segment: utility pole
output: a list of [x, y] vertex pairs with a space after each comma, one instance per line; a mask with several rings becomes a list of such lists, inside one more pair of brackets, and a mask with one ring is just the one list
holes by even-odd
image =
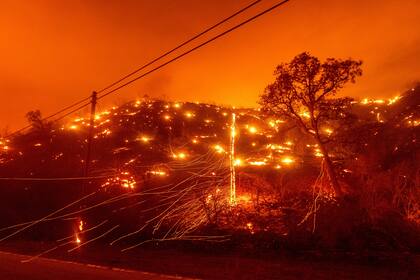
[[90, 116], [89, 131], [87, 141], [87, 150], [85, 162], [84, 177], [86, 177], [89, 175], [89, 171], [91, 158], [91, 151], [93, 136], [94, 129], [95, 115], [97, 100], [97, 92], [94, 91], [91, 96], [91, 109]]
[[[89, 176], [89, 172], [91, 157], [91, 150], [93, 138], [94, 129], [95, 115], [97, 100], [97, 92], [93, 91], [91, 97], [91, 105], [90, 118], [88, 135], [87, 142], [87, 148], [85, 162], [85, 166], [83, 174], [84, 178]], [[79, 217], [78, 224], [78, 229], [79, 233], [76, 233], [76, 243], [80, 243], [81, 241], [80, 237], [79, 236], [83, 230], [83, 226], [85, 223], [81, 217]], [[82, 185], [82, 193], [83, 197], [86, 193], [86, 189], [88, 183], [89, 184], [90, 183], [85, 180], [83, 180]], [[80, 204], [81, 209], [85, 208], [85, 204]]]
[[235, 113], [232, 113], [232, 121], [230, 131], [231, 129], [230, 140], [230, 154], [229, 152], [230, 158], [230, 202], [231, 206], [235, 206], [237, 202], [236, 201], [236, 182], [235, 161], [235, 146], [236, 126], [236, 117]]

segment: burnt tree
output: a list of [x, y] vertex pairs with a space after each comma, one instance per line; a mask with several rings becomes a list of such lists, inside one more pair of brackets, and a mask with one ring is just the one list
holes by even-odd
[[263, 94], [260, 95], [259, 103], [262, 107], [263, 111], [271, 115], [288, 119], [293, 122], [305, 133], [311, 136], [316, 142], [323, 157], [323, 162], [330, 183], [335, 192], [336, 196], [340, 197], [343, 193], [337, 178], [333, 163], [326, 144], [330, 135], [324, 133], [325, 128], [335, 122], [342, 120], [346, 118], [346, 109], [350, 106], [351, 98], [339, 98], [335, 97], [338, 91], [344, 87], [348, 82], [354, 83], [356, 77], [361, 76], [362, 72], [361, 67], [362, 62], [349, 59], [344, 60], [329, 58], [321, 63], [319, 59], [305, 52], [296, 56], [291, 62], [278, 65], [275, 71], [275, 81], [267, 86]]

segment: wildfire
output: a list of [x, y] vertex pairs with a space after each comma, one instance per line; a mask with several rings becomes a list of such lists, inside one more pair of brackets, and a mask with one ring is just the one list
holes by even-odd
[[281, 160], [282, 163], [288, 165], [289, 165], [295, 162], [295, 160], [293, 158], [289, 157], [283, 157]]
[[138, 139], [144, 143], [149, 143], [150, 142], [152, 138], [151, 138], [147, 136], [142, 136]]
[[178, 152], [180, 153], [173, 153], [172, 156], [174, 159], [184, 159], [188, 156], [183, 152]]
[[237, 158], [234, 160], [234, 165], [237, 166], [241, 166], [243, 162], [242, 161], [241, 159]]
[[256, 134], [258, 131], [258, 129], [254, 126], [247, 126], [248, 132], [252, 134]]
[[250, 161], [249, 164], [255, 166], [263, 166], [268, 164], [264, 161]]
[[330, 128], [325, 128], [324, 131], [326, 134], [331, 135], [333, 132], [334, 131]]
[[100, 186], [103, 187], [112, 186], [115, 185], [120, 186], [127, 189], [134, 189], [137, 183], [135, 179], [129, 172], [125, 171], [126, 172], [120, 172], [120, 175], [107, 179], [107, 181]]
[[215, 146], [214, 144], [214, 149], [215, 149], [217, 153], [225, 153], [225, 149], [220, 145], [216, 144]]
[[148, 171], [145, 173], [149, 174], [164, 177], [162, 176], [166, 176], [168, 175], [165, 171], [157, 170], [150, 170], [152, 171]]
[[84, 225], [84, 224], [83, 220], [80, 220], [79, 223], [78, 227], [79, 231], [83, 231]]
[[401, 100], [401, 96], [395, 96], [395, 97], [387, 99], [388, 100], [382, 99], [373, 99], [365, 98], [360, 101], [360, 104], [365, 105], [373, 104], [377, 104], [381, 105], [383, 104], [392, 105], [396, 103], [400, 98]]

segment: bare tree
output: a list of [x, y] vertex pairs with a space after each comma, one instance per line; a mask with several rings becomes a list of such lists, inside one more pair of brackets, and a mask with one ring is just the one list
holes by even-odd
[[323, 131], [330, 124], [346, 117], [346, 108], [350, 106], [351, 98], [335, 98], [336, 93], [343, 88], [346, 83], [350, 82], [354, 83], [357, 76], [361, 76], [362, 72], [361, 67], [362, 62], [349, 59], [344, 60], [329, 58], [322, 64], [319, 59], [305, 52], [296, 56], [290, 63], [283, 63], [278, 65], [274, 73], [276, 77], [274, 82], [268, 86], [260, 97], [259, 103], [262, 107], [263, 111], [271, 115], [286, 118], [293, 122], [301, 128], [303, 132], [313, 137], [319, 147], [320, 152], [323, 156], [325, 167], [329, 181], [337, 196], [342, 196], [342, 190], [339, 184], [329, 152], [326, 146], [329, 135]]
[[52, 122], [49, 122], [43, 119], [40, 110], [32, 110], [34, 111], [30, 111], [25, 115], [28, 122], [36, 132], [41, 133], [49, 133], [52, 128]]

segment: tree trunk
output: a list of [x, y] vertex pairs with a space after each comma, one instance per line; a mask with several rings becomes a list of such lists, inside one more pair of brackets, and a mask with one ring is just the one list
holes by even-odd
[[320, 140], [321, 139], [317, 139], [318, 144], [321, 152], [323, 156], [328, 178], [332, 188], [333, 188], [337, 197], [341, 197], [343, 193], [339, 184], [332, 162], [323, 144]]

